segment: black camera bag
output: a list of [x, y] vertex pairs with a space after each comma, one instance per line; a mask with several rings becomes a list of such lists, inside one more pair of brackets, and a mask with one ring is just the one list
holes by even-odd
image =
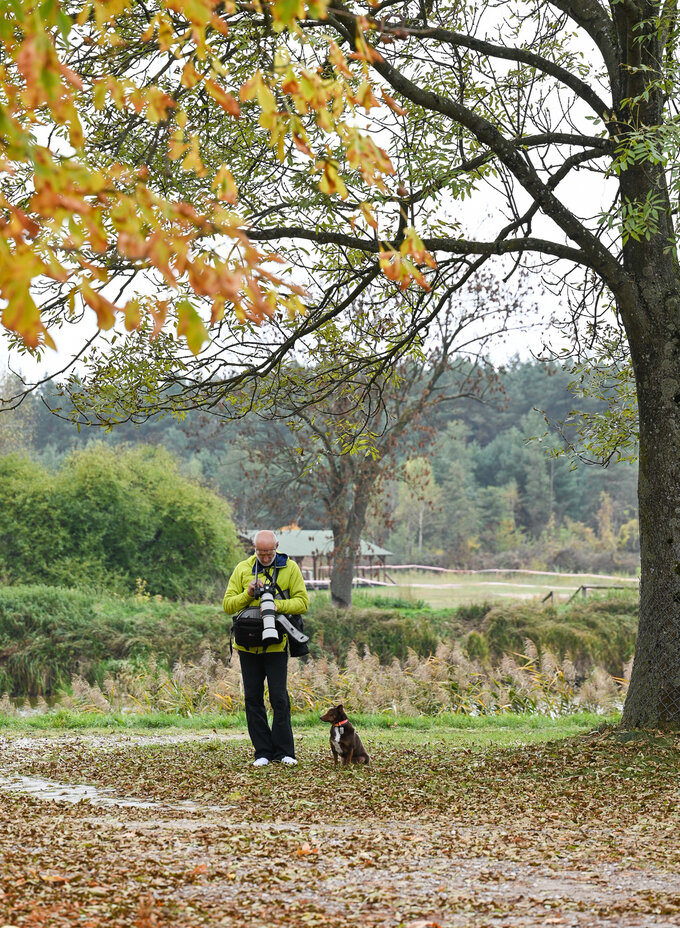
[[[289, 653], [291, 657], [303, 657], [310, 653], [308, 642], [298, 642], [289, 634], [288, 643]], [[288, 614], [287, 618], [295, 628], [304, 633], [304, 623], [302, 615], [296, 614]]]
[[[263, 626], [259, 605], [248, 607], [234, 616], [232, 623], [232, 630], [235, 643], [240, 647], [251, 648], [263, 646], [262, 636]], [[272, 641], [268, 643], [276, 643]]]

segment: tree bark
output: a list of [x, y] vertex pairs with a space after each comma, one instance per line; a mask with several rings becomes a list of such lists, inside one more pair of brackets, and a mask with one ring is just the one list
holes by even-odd
[[659, 300], [659, 269], [665, 262], [661, 257], [658, 266], [649, 265], [640, 289], [646, 305], [640, 307], [640, 316], [656, 323], [629, 340], [636, 375], [640, 425], [639, 508], [641, 556], [641, 582], [638, 636], [632, 675], [621, 723], [627, 728], [679, 729], [680, 725], [680, 283], [676, 276], [675, 288]]
[[334, 550], [330, 581], [331, 604], [339, 608], [351, 607], [354, 571], [357, 556], [360, 552], [361, 536], [365, 526], [370, 492], [374, 482], [374, 467], [359, 467], [354, 484], [351, 504], [347, 509], [337, 505], [331, 512], [331, 527], [333, 532]]

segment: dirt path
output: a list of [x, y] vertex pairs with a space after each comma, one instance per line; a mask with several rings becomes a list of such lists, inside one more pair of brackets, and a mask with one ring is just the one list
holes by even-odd
[[0, 739], [0, 854], [0, 926], [199, 928], [203, 926], [360, 926], [364, 928], [530, 926], [677, 926], [680, 922], [680, 853], [677, 840], [678, 752], [674, 743], [657, 739], [645, 742], [590, 738], [481, 754], [436, 743], [414, 749], [407, 743], [373, 748], [371, 768], [334, 769], [320, 740], [309, 742], [299, 767], [252, 769], [247, 742], [238, 736], [143, 737], [59, 735]]

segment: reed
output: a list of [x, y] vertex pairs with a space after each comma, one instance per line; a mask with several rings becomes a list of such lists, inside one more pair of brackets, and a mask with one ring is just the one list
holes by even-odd
[[[570, 658], [560, 661], [547, 649], [540, 654], [529, 640], [521, 653], [507, 654], [494, 666], [471, 659], [459, 646], [440, 643], [435, 653], [425, 658], [411, 651], [403, 662], [396, 658], [384, 665], [367, 647], [362, 654], [352, 645], [343, 664], [326, 657], [290, 662], [289, 689], [293, 712], [319, 714], [331, 704], [342, 702], [351, 713], [380, 714], [397, 718], [524, 713], [556, 717], [582, 711], [608, 714], [621, 708], [627, 685], [627, 674], [615, 678], [602, 668], [593, 668], [585, 677], [579, 677]], [[236, 659], [227, 664], [207, 649], [196, 663], [179, 661], [169, 670], [152, 658], [142, 666], [127, 665], [106, 676], [100, 686], [74, 674], [68, 692], [63, 692], [47, 712], [87, 713], [147, 716], [166, 714], [187, 718], [202, 715], [230, 716], [244, 712], [240, 671]], [[7, 697], [2, 697], [0, 712], [10, 716], [17, 709]]]

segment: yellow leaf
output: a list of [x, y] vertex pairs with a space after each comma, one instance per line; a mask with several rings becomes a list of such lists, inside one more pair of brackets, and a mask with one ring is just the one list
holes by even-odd
[[304, 304], [296, 294], [294, 294], [289, 297], [284, 298], [281, 302], [286, 311], [286, 314], [289, 321], [294, 321], [297, 317], [305, 315], [307, 310]]
[[2, 324], [8, 329], [17, 333], [29, 347], [36, 348], [40, 343], [40, 336], [44, 329], [41, 320], [39, 310], [27, 290], [22, 293], [17, 293], [10, 296], [4, 291], [3, 295], [7, 300], [7, 306], [3, 309], [1, 317]]
[[158, 35], [159, 47], [162, 52], [166, 52], [172, 49], [173, 44], [177, 41], [171, 21], [165, 13], [158, 15]]
[[252, 100], [256, 97], [259, 88], [263, 82], [263, 78], [261, 73], [258, 69], [250, 79], [244, 82], [240, 89], [239, 94], [240, 99], [244, 102]]
[[195, 135], [191, 137], [189, 151], [182, 162], [182, 168], [186, 171], [193, 171], [197, 176], [201, 177], [205, 175], [206, 170], [200, 157], [198, 138]]
[[105, 79], [99, 79], [94, 82], [93, 87], [93, 101], [95, 109], [99, 111], [103, 109], [105, 105], [108, 81]]
[[150, 123], [157, 123], [167, 118], [168, 111], [175, 108], [176, 104], [173, 98], [158, 88], [152, 87], [146, 91], [147, 103], [146, 116]]
[[141, 311], [139, 299], [135, 298], [128, 302], [124, 308], [124, 317], [125, 327], [127, 331], [131, 331], [137, 328], [141, 321]]
[[201, 77], [190, 60], [189, 59], [184, 66], [181, 77], [181, 85], [188, 88], [194, 87]]
[[233, 205], [237, 202], [238, 190], [233, 176], [228, 168], [223, 164], [218, 170], [212, 185], [212, 188], [219, 199]]
[[181, 133], [176, 133], [170, 137], [168, 145], [168, 155], [171, 160], [176, 160], [182, 156], [186, 152], [189, 147], [189, 143], [185, 142]]
[[343, 199], [347, 198], [348, 192], [344, 183], [338, 172], [338, 163], [330, 159], [326, 159], [315, 166], [317, 170], [321, 169], [323, 173], [322, 179], [319, 183], [319, 189], [324, 193], [330, 195], [337, 193]]
[[347, 64], [345, 57], [338, 45], [332, 40], [329, 45], [329, 59], [337, 71], [345, 77], [352, 78], [353, 75]]
[[181, 300], [177, 306], [178, 319], [177, 328], [177, 335], [185, 337], [189, 348], [195, 356], [199, 353], [203, 345], [208, 339], [208, 333], [199, 315], [193, 306], [186, 300]]
[[355, 102], [364, 108], [367, 112], [374, 107], [379, 107], [379, 103], [372, 91], [372, 87], [368, 82], [364, 81], [360, 86], [354, 98]]

